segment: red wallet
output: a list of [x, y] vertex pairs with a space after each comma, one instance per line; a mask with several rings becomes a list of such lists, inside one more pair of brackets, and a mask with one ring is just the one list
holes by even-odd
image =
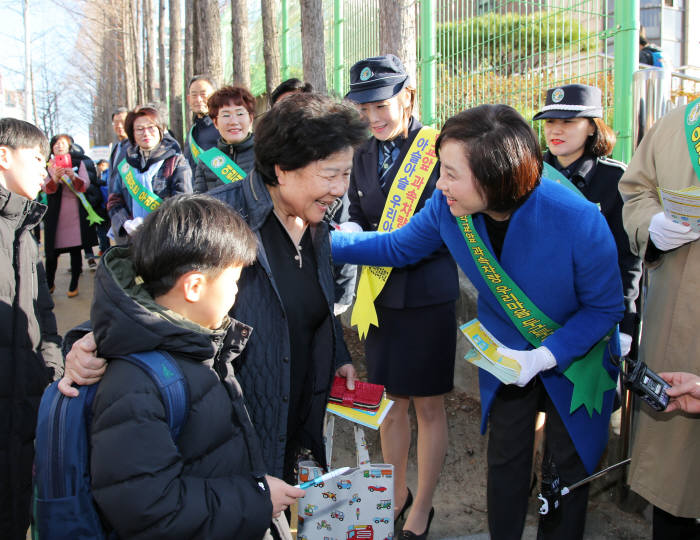
[[378, 408], [384, 394], [384, 386], [360, 381], [355, 381], [355, 390], [348, 390], [346, 387], [346, 378], [337, 376], [333, 380], [329, 398], [329, 402], [336, 403], [349, 407], [373, 410]]

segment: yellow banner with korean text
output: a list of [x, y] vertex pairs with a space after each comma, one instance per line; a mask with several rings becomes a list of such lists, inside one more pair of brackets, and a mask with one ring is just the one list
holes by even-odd
[[[439, 131], [429, 127], [423, 127], [415, 137], [392, 182], [378, 227], [378, 232], [389, 232], [405, 225], [412, 217], [427, 183], [438, 161], [435, 151], [435, 144]], [[366, 337], [370, 325], [379, 326], [377, 315], [374, 303], [389, 279], [392, 267], [381, 267], [365, 266], [362, 270], [359, 282], [356, 299], [351, 318], [351, 324], [356, 325], [361, 339]]]

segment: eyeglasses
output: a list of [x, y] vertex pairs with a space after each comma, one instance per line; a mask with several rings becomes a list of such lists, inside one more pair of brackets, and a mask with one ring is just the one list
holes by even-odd
[[247, 116], [248, 112], [238, 112], [231, 114], [233, 113], [221, 113], [217, 115], [218, 120], [219, 119], [224, 119], [224, 120], [233, 118], [234, 117], [240, 117]]
[[134, 128], [134, 132], [139, 135], [142, 135], [147, 132], [152, 133], [156, 132], [158, 129], [156, 125], [147, 125], [149, 126], [144, 126], [136, 128]]

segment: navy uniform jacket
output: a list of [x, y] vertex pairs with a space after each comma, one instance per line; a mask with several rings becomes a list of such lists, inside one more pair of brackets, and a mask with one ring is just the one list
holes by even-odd
[[585, 155], [576, 162], [568, 170], [562, 170], [555, 156], [545, 151], [544, 160], [568, 177], [590, 202], [597, 203], [602, 214], [606, 220], [615, 240], [618, 253], [618, 263], [621, 275], [625, 300], [625, 315], [620, 324], [620, 331], [629, 335], [633, 334], [636, 311], [635, 302], [639, 292], [639, 283], [641, 275], [641, 260], [631, 252], [629, 240], [622, 223], [622, 210], [623, 202], [618, 190], [618, 182], [627, 168], [623, 163], [606, 157], [597, 158]]
[[[382, 291], [375, 301], [376, 305], [394, 309], [434, 305], [455, 300], [459, 292], [456, 265], [444, 245], [430, 256], [415, 264], [400, 268], [393, 269], [389, 279]], [[424, 126], [414, 118], [411, 122], [407, 138], [403, 142], [400, 153], [386, 176], [391, 180], [386, 182], [384, 189], [380, 187], [377, 170], [378, 166], [379, 142], [374, 136], [355, 151], [348, 195], [350, 203], [348, 220], [357, 223], [366, 231], [375, 231], [379, 223], [393, 179], [418, 132]], [[416, 208], [416, 213], [422, 208], [434, 191], [439, 174], [439, 161], [431, 175]]]
[[[212, 119], [207, 114], [203, 117], [195, 117], [191, 133], [199, 147], [204, 151], [216, 146], [218, 140], [221, 136], [213, 123]], [[190, 140], [190, 130], [188, 132], [183, 153], [189, 164], [193, 174], [196, 169], [196, 163], [191, 153]]]

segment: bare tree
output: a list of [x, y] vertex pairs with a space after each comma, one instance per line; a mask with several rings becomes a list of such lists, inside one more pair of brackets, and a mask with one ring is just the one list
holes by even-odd
[[140, 99], [138, 92], [139, 83], [137, 66], [138, 62], [136, 46], [134, 20], [133, 16], [135, 5], [134, 0], [123, 0], [121, 3], [121, 19], [123, 27], [121, 33], [121, 48], [123, 60], [125, 80], [126, 98], [126, 105], [129, 109], [133, 108]]
[[167, 0], [159, 0], [159, 13], [158, 36], [158, 56], [159, 60], [158, 64], [159, 70], [159, 92], [158, 99], [164, 103], [166, 103], [168, 94], [167, 89], [167, 77], [166, 54], [166, 29], [168, 13], [167, 10]]
[[416, 14], [417, 4], [416, 0], [379, 0], [380, 47], [380, 54], [393, 54], [400, 58], [415, 85], [417, 72], [416, 39]]
[[144, 64], [146, 73], [145, 78], [145, 97], [147, 101], [152, 102], [156, 101], [156, 94], [155, 89], [158, 78], [158, 72], [156, 63], [158, 46], [157, 41], [158, 35], [156, 31], [156, 19], [153, 8], [153, 0], [143, 0], [144, 55]]
[[303, 67], [304, 80], [310, 82], [316, 91], [323, 93], [327, 92], [326, 79], [324, 37], [323, 12], [323, 0], [300, 0]]
[[[185, 28], [184, 53], [184, 90], [186, 94], [188, 90], [187, 86], [194, 74], [194, 60], [193, 62], [194, 48], [195, 26], [194, 19], [195, 0], [185, 0], [185, 11], [186, 15]], [[186, 114], [185, 119], [186, 130], [190, 128], [192, 122], [192, 118], [190, 114]]]
[[194, 16], [193, 12], [194, 8], [194, 0], [185, 0], [185, 21], [184, 58], [185, 81], [189, 81], [194, 74], [193, 57], [194, 25]]
[[181, 12], [182, 0], [169, 0], [170, 26], [170, 60], [169, 64], [170, 84], [170, 127], [177, 140], [182, 144], [183, 140], [183, 125], [182, 100], [184, 83], [183, 80], [183, 52], [181, 36], [182, 31]]
[[136, 52], [137, 93], [138, 97], [138, 103], [141, 104], [146, 101], [146, 96], [144, 90], [143, 45], [142, 33], [138, 30], [143, 28], [143, 16], [142, 5], [139, 0], [130, 0], [134, 9], [131, 13], [135, 13], [135, 17], [131, 17], [131, 23], [134, 47]]
[[195, 73], [208, 73], [218, 85], [222, 78], [222, 56], [220, 26], [220, 15], [217, 0], [194, 0], [194, 13], [198, 16], [194, 17], [193, 46], [193, 68]]
[[233, 60], [232, 79], [233, 84], [243, 86], [249, 89], [251, 85], [250, 68], [250, 56], [248, 24], [248, 17], [247, 0], [231, 0], [232, 59]]
[[279, 41], [279, 32], [277, 24], [277, 15], [275, 7], [275, 0], [261, 0], [261, 6], [263, 29], [263, 51], [265, 66], [267, 96], [270, 96], [272, 92], [281, 82]]

